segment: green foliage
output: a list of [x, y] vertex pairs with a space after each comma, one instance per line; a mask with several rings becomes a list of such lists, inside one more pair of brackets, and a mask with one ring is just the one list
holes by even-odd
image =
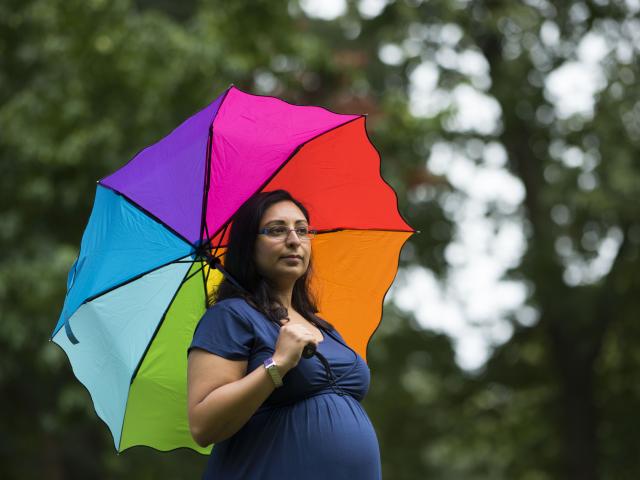
[[[383, 175], [398, 192], [400, 210], [422, 234], [412, 237], [403, 254], [401, 266], [424, 266], [444, 280], [450, 269], [443, 252], [456, 233], [455, 216], [442, 205], [465, 195], [445, 177], [431, 173], [425, 164], [436, 143], [443, 142], [482, 165], [482, 155], [468, 153], [495, 143], [507, 152], [507, 169], [524, 185], [525, 199], [514, 212], [490, 205], [485, 215], [497, 223], [517, 220], [528, 237], [524, 257], [507, 275], [530, 286], [527, 303], [538, 311], [539, 321], [525, 328], [513, 318], [514, 334], [479, 372], [465, 372], [455, 364], [452, 340], [424, 329], [388, 303], [382, 324], [369, 345], [372, 385], [365, 405], [379, 436], [385, 479], [634, 479], [640, 471], [634, 415], [640, 402], [635, 374], [640, 367], [638, 325], [640, 218], [640, 172], [636, 155], [640, 146], [638, 20], [624, 1], [518, 2], [478, 0], [390, 1], [378, 16], [365, 18], [352, 0], [345, 15], [330, 22], [308, 18], [296, 2], [239, 1], [221, 2], [7, 0], [0, 5], [0, 338], [2, 402], [0, 452], [3, 478], [195, 478], [207, 459], [186, 450], [165, 454], [138, 447], [116, 457], [108, 431], [95, 414], [88, 394], [74, 378], [64, 354], [47, 340], [64, 300], [66, 275], [74, 258], [93, 202], [95, 181], [120, 167], [138, 151], [161, 138], [232, 83], [250, 91], [281, 96], [293, 102], [323, 105], [340, 112], [368, 112], [368, 129], [383, 158]], [[447, 92], [469, 85], [496, 100], [501, 112], [498, 127], [488, 133], [457, 127], [452, 103], [424, 117], [413, 114], [412, 71], [424, 61], [436, 65], [438, 89]], [[580, 43], [589, 32], [602, 36], [609, 45], [600, 62], [603, 77], [591, 112], [558, 115], [545, 83], [555, 69], [578, 58]], [[575, 272], [596, 258], [607, 234], [620, 240], [610, 268], [600, 279], [581, 281]], [[483, 78], [445, 60], [453, 54], [472, 52], [485, 59], [489, 68]], [[379, 49], [391, 43], [402, 52], [396, 62], [381, 62]], [[583, 161], [567, 161], [568, 150]]]

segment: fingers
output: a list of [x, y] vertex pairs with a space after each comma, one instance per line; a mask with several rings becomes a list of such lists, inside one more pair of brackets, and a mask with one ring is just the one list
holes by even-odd
[[284, 363], [292, 368], [296, 366], [302, 356], [304, 348], [309, 344], [313, 344], [317, 349], [318, 343], [311, 330], [303, 325], [299, 324], [289, 324], [281, 327], [274, 354], [283, 359]]
[[284, 334], [283, 330], [286, 331], [286, 335], [289, 335], [305, 345], [308, 343], [313, 343], [317, 346], [318, 341], [315, 338], [311, 330], [307, 327], [303, 325], [297, 324], [293, 324], [291, 325], [286, 325], [281, 328], [281, 334]]

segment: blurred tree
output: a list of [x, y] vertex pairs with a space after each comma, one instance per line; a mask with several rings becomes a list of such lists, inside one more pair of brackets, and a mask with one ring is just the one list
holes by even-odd
[[[461, 86], [470, 86], [497, 102], [500, 113], [498, 125], [487, 132], [461, 125], [456, 110], [459, 104], [418, 114], [426, 119], [440, 119], [437, 135], [424, 133], [426, 149], [445, 138], [452, 148], [465, 154], [471, 141], [500, 142], [508, 156], [507, 169], [521, 181], [525, 191], [523, 206], [516, 214], [524, 224], [528, 245], [520, 265], [509, 272], [511, 278], [525, 281], [531, 287], [528, 303], [539, 312], [539, 322], [529, 329], [514, 322], [516, 333], [496, 354], [477, 381], [503, 388], [508, 399], [490, 431], [510, 447], [492, 453], [493, 470], [482, 473], [481, 478], [634, 478], [640, 470], [638, 459], [625, 447], [638, 441], [623, 418], [639, 400], [636, 390], [624, 386], [624, 373], [639, 366], [626, 353], [618, 352], [621, 336], [629, 335], [625, 344], [639, 341], [634, 324], [638, 289], [638, 246], [640, 242], [640, 169], [634, 159], [640, 142], [639, 95], [633, 84], [638, 75], [637, 6], [624, 2], [540, 2], [462, 1], [458, 2], [391, 2], [375, 20], [363, 24], [361, 39], [391, 64], [385, 77], [388, 89], [390, 80], [400, 96], [409, 94], [408, 106], [420, 99], [410, 93], [421, 85], [411, 77], [422, 64], [436, 68], [436, 81], [430, 92], [434, 97], [459, 94]], [[447, 266], [426, 256], [436, 247], [432, 239], [419, 236], [412, 239], [418, 258], [435, 271], [445, 274]], [[574, 91], [564, 85], [564, 96], [580, 98], [580, 89], [593, 92], [580, 107], [569, 113], [555, 90], [556, 82], [575, 83]], [[414, 204], [407, 207], [414, 225], [431, 225], [432, 205]], [[431, 198], [445, 198], [450, 187], [435, 184], [423, 173]], [[383, 139], [393, 139], [406, 123], [396, 122], [391, 131], [378, 133]], [[488, 78], [476, 74], [478, 59], [486, 61]], [[486, 214], [505, 221], [509, 218], [496, 207]], [[402, 160], [416, 159], [407, 141]], [[561, 78], [559, 74], [568, 68], [577, 73]], [[460, 447], [473, 452], [471, 440]], [[482, 418], [482, 410], [475, 409], [473, 418]], [[487, 435], [480, 448], [492, 445]], [[607, 388], [614, 377], [618, 388]], [[485, 463], [478, 458], [470, 466]], [[615, 404], [626, 412], [617, 414]], [[477, 478], [470, 467], [469, 478]]]

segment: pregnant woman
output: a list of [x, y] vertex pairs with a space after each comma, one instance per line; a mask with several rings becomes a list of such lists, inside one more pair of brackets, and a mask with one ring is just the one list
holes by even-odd
[[[303, 478], [307, 480], [326, 479], [372, 480], [381, 479], [380, 451], [375, 431], [361, 403], [369, 387], [370, 372], [362, 357], [348, 346], [338, 331], [327, 321], [320, 317], [309, 288], [312, 272], [312, 231], [307, 209], [285, 190], [255, 194], [235, 213], [223, 265], [227, 273], [215, 295], [215, 301], [200, 320], [189, 349], [188, 366], [188, 403], [190, 428], [195, 441], [202, 446], [214, 444], [203, 478], [219, 480], [251, 479], [282, 480]], [[303, 358], [303, 349], [317, 349], [311, 358]]]

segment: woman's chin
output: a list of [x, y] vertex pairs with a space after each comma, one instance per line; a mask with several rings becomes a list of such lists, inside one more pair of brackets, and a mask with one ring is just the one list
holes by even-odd
[[300, 269], [290, 269], [285, 271], [284, 271], [279, 275], [283, 278], [288, 278], [293, 280], [294, 281], [301, 277], [304, 273], [304, 270]]
[[274, 277], [280, 279], [286, 279], [290, 281], [295, 282], [299, 278], [305, 273], [305, 269], [301, 266], [286, 266], [280, 268], [275, 273]]

